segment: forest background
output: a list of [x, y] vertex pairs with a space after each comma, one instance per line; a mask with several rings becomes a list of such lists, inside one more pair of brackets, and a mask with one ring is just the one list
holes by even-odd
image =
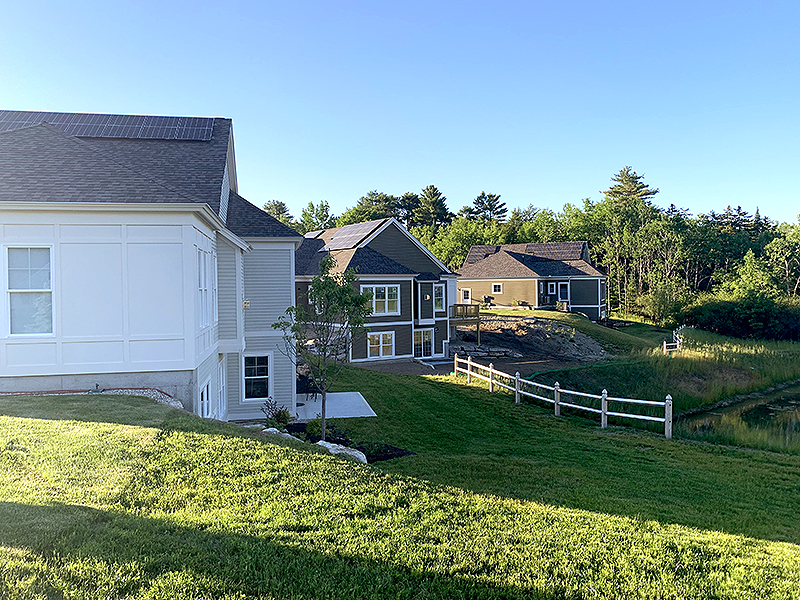
[[644, 182], [644, 177], [627, 166], [611, 177], [611, 185], [598, 203], [585, 198], [579, 205], [567, 203], [560, 212], [531, 205], [509, 211], [499, 194], [482, 192], [455, 214], [448, 209], [446, 196], [433, 185], [397, 196], [374, 190], [359, 198], [355, 205], [338, 216], [331, 213], [328, 202], [310, 203], [295, 220], [285, 203], [274, 199], [263, 206], [265, 210], [300, 233], [388, 217], [395, 217], [443, 262], [457, 272], [471, 246], [564, 241], [588, 241], [593, 262], [608, 274], [608, 304], [617, 316], [635, 316], [663, 325], [688, 324], [735, 337], [800, 340], [800, 223], [779, 223], [765, 216], [729, 206], [720, 212], [692, 215], [687, 208], [660, 207], [652, 200], [660, 191]]

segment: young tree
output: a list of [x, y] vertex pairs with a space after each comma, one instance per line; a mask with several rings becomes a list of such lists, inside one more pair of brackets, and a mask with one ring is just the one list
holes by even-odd
[[296, 228], [300, 234], [304, 234], [311, 231], [326, 229], [336, 226], [336, 219], [335, 215], [331, 214], [329, 205], [327, 201], [322, 200], [318, 205], [314, 205], [311, 201], [308, 205], [302, 212], [301, 219]]
[[282, 331], [288, 355], [295, 364], [302, 363], [308, 366], [312, 383], [319, 389], [322, 397], [321, 410], [321, 438], [325, 441], [327, 394], [343, 367], [349, 355], [353, 339], [365, 332], [364, 322], [372, 310], [371, 296], [357, 292], [355, 285], [357, 277], [352, 269], [338, 273], [333, 272], [335, 260], [328, 256], [320, 261], [320, 275], [314, 277], [308, 288], [308, 305], [299, 304], [288, 308], [285, 313], [272, 327]]
[[290, 213], [288, 207], [284, 202], [272, 199], [266, 202], [263, 206], [263, 210], [284, 224], [291, 227], [295, 227], [294, 218]]

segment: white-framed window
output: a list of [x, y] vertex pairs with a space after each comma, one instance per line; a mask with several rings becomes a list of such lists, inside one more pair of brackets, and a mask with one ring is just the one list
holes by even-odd
[[471, 303], [471, 288], [462, 288], [461, 291], [461, 297], [462, 303], [466, 304]]
[[199, 328], [205, 328], [210, 324], [208, 319], [210, 302], [209, 296], [208, 279], [207, 253], [198, 247], [197, 252], [197, 282], [198, 290], [197, 323]]
[[53, 317], [51, 251], [51, 247], [8, 247], [7, 252], [7, 283], [10, 317], [10, 334], [53, 334]]
[[372, 295], [372, 313], [375, 315], [400, 315], [399, 285], [370, 285], [368, 286], [361, 286], [361, 293], [369, 291]]
[[206, 382], [200, 389], [198, 415], [204, 418], [208, 418], [212, 416], [212, 405], [210, 391], [210, 382]]
[[369, 333], [367, 343], [368, 343], [367, 354], [369, 358], [378, 358], [390, 356], [394, 356], [394, 332], [375, 332], [373, 333]]
[[492, 286], [492, 293], [495, 294], [502, 294], [503, 292], [503, 284], [501, 283], [493, 283]]
[[244, 356], [244, 401], [262, 401], [270, 396], [272, 355], [249, 356]]
[[559, 301], [569, 301], [569, 291], [567, 282], [560, 282], [558, 287], [559, 291]]
[[417, 358], [423, 358], [432, 357], [433, 353], [433, 337], [434, 339], [433, 329], [414, 330], [414, 356]]
[[444, 298], [445, 294], [445, 288], [444, 284], [434, 284], [434, 311], [445, 311], [445, 302]]
[[554, 295], [556, 292], [556, 282], [548, 282], [548, 295]]

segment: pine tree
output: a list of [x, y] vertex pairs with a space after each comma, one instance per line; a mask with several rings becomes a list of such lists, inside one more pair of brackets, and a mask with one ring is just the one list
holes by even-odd
[[446, 198], [434, 185], [430, 185], [423, 189], [419, 197], [420, 203], [418, 207], [414, 212], [414, 218], [417, 223], [422, 226], [431, 226], [435, 228], [449, 223], [452, 219], [452, 215], [449, 211], [446, 204]]
[[284, 202], [272, 199], [274, 200], [267, 201], [263, 206], [263, 210], [287, 226], [294, 227], [295, 225], [293, 216], [289, 212], [288, 206]]
[[484, 218], [501, 222], [505, 220], [507, 213], [506, 203], [500, 201], [500, 194], [488, 194], [483, 190], [473, 202], [473, 215]]

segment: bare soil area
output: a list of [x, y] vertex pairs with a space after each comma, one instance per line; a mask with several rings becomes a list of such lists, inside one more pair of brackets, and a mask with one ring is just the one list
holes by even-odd
[[[475, 357], [475, 361], [484, 364], [493, 363], [495, 368], [512, 374], [518, 371], [524, 377], [538, 372], [584, 365], [610, 357], [609, 353], [595, 340], [571, 327], [534, 317], [498, 317], [481, 322], [481, 346], [509, 349], [522, 356], [518, 358], [503, 358]], [[452, 361], [430, 366], [408, 359], [392, 361], [381, 361], [358, 365], [364, 368], [386, 372], [424, 375], [429, 374], [449, 374], [452, 370]], [[456, 342], [477, 343], [477, 337], [474, 327], [459, 327]]]

